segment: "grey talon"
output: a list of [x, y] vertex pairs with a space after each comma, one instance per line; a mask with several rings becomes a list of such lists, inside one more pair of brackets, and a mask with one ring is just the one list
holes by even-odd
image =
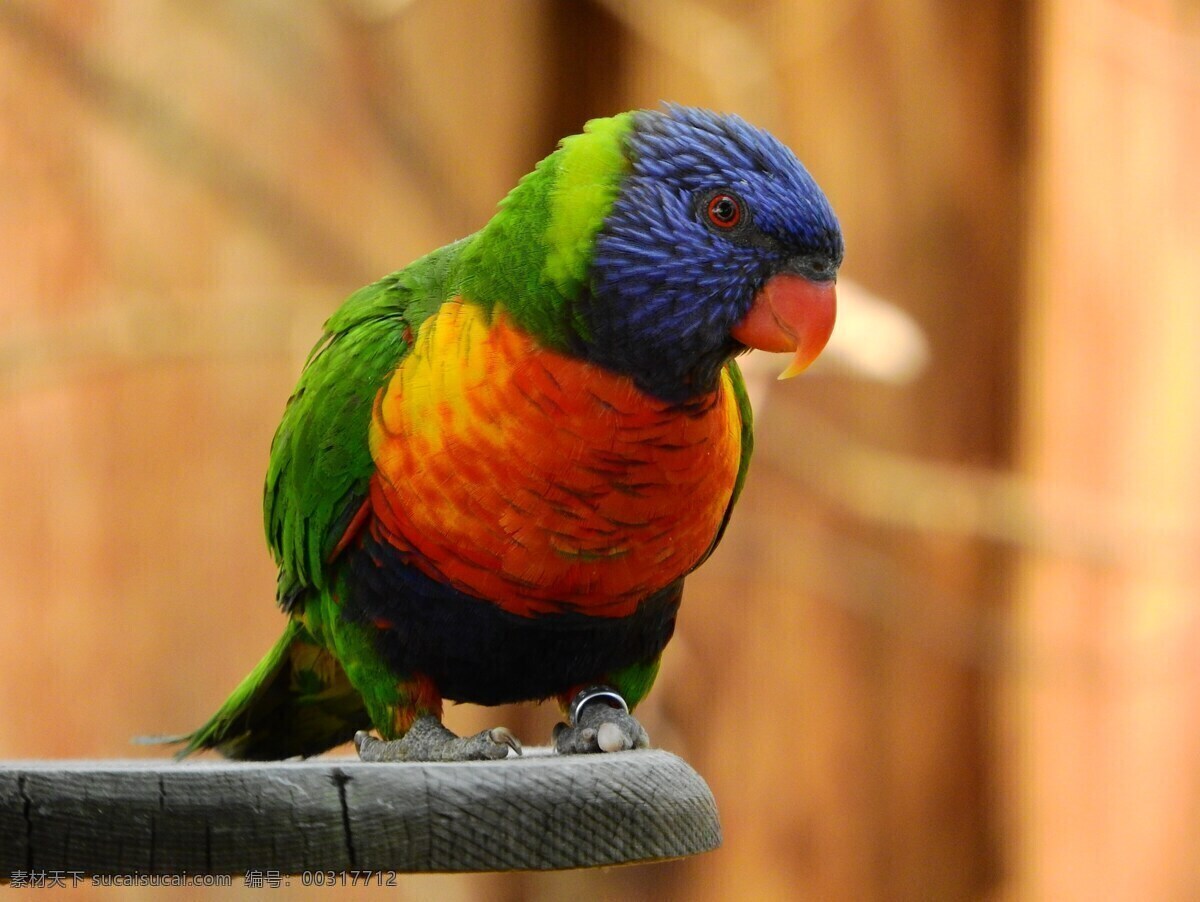
[[502, 726], [467, 737], [460, 737], [449, 730], [433, 715], [423, 715], [415, 719], [402, 738], [395, 740], [379, 740], [363, 730], [355, 733], [354, 742], [361, 760], [372, 762], [497, 760], [507, 757], [510, 748], [518, 755], [522, 754], [521, 744], [513, 733]]
[[513, 750], [517, 756], [523, 756], [523, 749], [521, 744], [517, 737], [508, 729], [504, 727], [496, 727], [489, 730], [489, 739], [498, 745], [502, 744]]

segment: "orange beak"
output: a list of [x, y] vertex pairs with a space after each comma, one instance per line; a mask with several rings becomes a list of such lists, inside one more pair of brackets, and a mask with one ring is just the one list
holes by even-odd
[[749, 312], [731, 331], [732, 338], [751, 348], [777, 352], [795, 351], [795, 355], [790, 365], [780, 374], [779, 379], [791, 378], [805, 370], [819, 355], [830, 338], [836, 317], [836, 291], [834, 281], [814, 281], [794, 273], [780, 273], [769, 279], [757, 295]]

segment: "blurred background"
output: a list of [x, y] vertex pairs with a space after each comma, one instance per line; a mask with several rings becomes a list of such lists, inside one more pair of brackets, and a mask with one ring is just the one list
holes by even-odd
[[[2, 0], [0, 21], [0, 758], [123, 757], [163, 752], [129, 746], [131, 735], [186, 731], [205, 719], [276, 638], [282, 623], [261, 527], [260, 492], [271, 435], [322, 320], [355, 288], [482, 224], [515, 180], [588, 118], [669, 100], [739, 113], [790, 144], [829, 194], [846, 230], [845, 317], [828, 360], [804, 378], [774, 385], [777, 360], [758, 361], [759, 448], [748, 486], [721, 550], [692, 579], [658, 687], [641, 711], [654, 742], [685, 757], [712, 785], [724, 822], [724, 848], [692, 860], [599, 872], [402, 878], [400, 898], [977, 899], [1200, 899], [1200, 129], [1200, 6], [1193, 0], [757, 0], [216, 0]], [[498, 712], [461, 707], [448, 716], [458, 730], [508, 722], [529, 743], [546, 742], [555, 711], [525, 707]]]

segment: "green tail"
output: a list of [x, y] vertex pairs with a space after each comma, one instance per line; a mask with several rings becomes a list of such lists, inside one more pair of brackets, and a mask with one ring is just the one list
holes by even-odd
[[291, 619], [282, 637], [204, 726], [180, 739], [187, 744], [176, 754], [179, 759], [203, 749], [214, 749], [230, 759], [269, 760], [315, 755], [351, 739], [356, 731], [371, 726], [362, 698], [351, 685], [337, 659], [317, 643], [301, 623]]

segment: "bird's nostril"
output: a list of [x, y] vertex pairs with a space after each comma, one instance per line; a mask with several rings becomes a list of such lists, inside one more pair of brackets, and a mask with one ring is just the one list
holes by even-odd
[[816, 280], [827, 280], [833, 277], [837, 267], [835, 263], [827, 254], [805, 254], [793, 258], [790, 262], [789, 270]]

